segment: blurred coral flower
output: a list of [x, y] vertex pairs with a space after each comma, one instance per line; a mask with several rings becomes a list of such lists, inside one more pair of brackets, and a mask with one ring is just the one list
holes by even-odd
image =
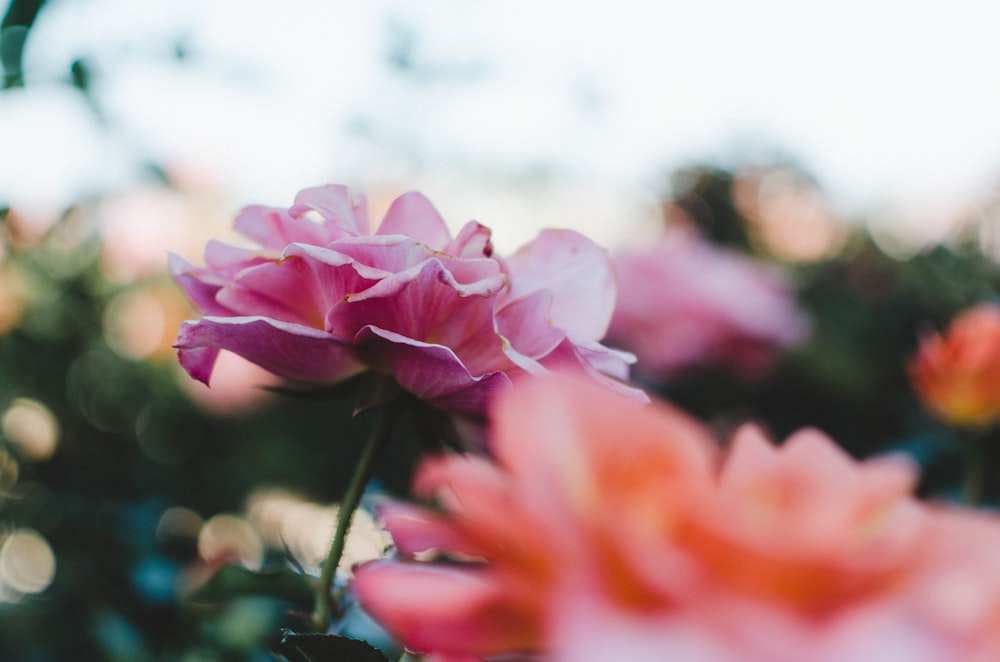
[[960, 314], [943, 334], [932, 333], [924, 336], [910, 365], [910, 375], [916, 392], [926, 407], [941, 419], [954, 425], [976, 427], [989, 425], [1000, 418], [1000, 305], [985, 303], [971, 308]]
[[449, 456], [429, 459], [418, 471], [414, 492], [441, 505], [442, 513], [406, 504], [387, 504], [381, 515], [403, 557], [432, 552], [448, 559], [473, 559], [466, 564], [381, 561], [358, 567], [354, 587], [363, 605], [408, 647], [418, 651], [475, 656], [535, 651], [545, 647], [546, 625], [554, 599], [569, 580], [600, 577], [602, 588], [630, 604], [650, 604], [672, 599], [661, 595], [663, 569], [684, 573], [683, 562], [673, 568], [667, 542], [712, 480], [714, 446], [697, 423], [677, 411], [658, 406], [647, 408], [584, 380], [567, 377], [529, 382], [500, 401], [494, 416], [496, 464], [479, 457]]
[[741, 254], [712, 245], [689, 229], [671, 230], [653, 249], [622, 252], [614, 258], [620, 294], [607, 338], [637, 355], [636, 372], [652, 378], [669, 379], [689, 369], [708, 366], [722, 367], [749, 377], [760, 375], [768, 366], [778, 351], [804, 341], [809, 329], [808, 319], [797, 308], [792, 290], [778, 272]]
[[[913, 464], [895, 456], [856, 462], [820, 431], [802, 430], [776, 448], [756, 427], [741, 427], [724, 456], [699, 424], [665, 405], [641, 407], [590, 382], [563, 375], [534, 380], [500, 398], [493, 419], [495, 463], [482, 458], [451, 456], [428, 459], [418, 472], [413, 491], [436, 505], [388, 504], [381, 515], [397, 546], [398, 556], [358, 567], [353, 589], [363, 606], [408, 648], [454, 659], [490, 659], [498, 655], [534, 654], [562, 662], [603, 662], [609, 659], [788, 662], [893, 659], [941, 662], [988, 659], [999, 639], [991, 625], [1000, 614], [1000, 562], [990, 560], [1000, 538], [998, 520], [923, 505], [910, 495], [917, 477]], [[965, 612], [936, 606], [963, 604], [969, 578], [984, 576], [984, 591]]]
[[613, 312], [615, 288], [610, 261], [604, 250], [574, 231], [547, 231], [506, 261], [493, 257], [489, 229], [471, 221], [454, 238], [432, 204], [420, 193], [406, 193], [394, 201], [374, 235], [370, 232], [365, 197], [354, 197], [346, 187], [330, 185], [302, 190], [290, 209], [249, 206], [236, 217], [236, 229], [260, 247], [247, 249], [211, 241], [205, 251], [206, 267], [196, 267], [173, 255], [170, 266], [176, 280], [207, 316], [183, 324], [177, 342], [181, 363], [193, 377], [208, 383], [219, 350], [229, 350], [293, 382], [334, 384], [371, 369], [390, 374], [403, 388], [433, 406], [454, 413], [481, 415], [492, 393], [509, 386], [512, 373], [543, 373], [553, 364], [571, 362], [601, 381], [625, 378], [630, 357], [599, 345]]
[[909, 496], [917, 480], [913, 464], [896, 457], [872, 459], [859, 464], [844, 453], [832, 440], [816, 430], [804, 429], [791, 436], [781, 447], [776, 447], [755, 427], [747, 426], [738, 430], [721, 470], [718, 483], [699, 517], [694, 517], [677, 541], [735, 590], [811, 613], [824, 614], [890, 586], [915, 558], [921, 529], [916, 503]]

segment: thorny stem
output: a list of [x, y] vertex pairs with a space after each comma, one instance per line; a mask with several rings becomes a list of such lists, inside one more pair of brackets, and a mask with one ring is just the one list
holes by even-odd
[[354, 470], [349, 486], [339, 507], [337, 525], [329, 552], [323, 564], [315, 596], [315, 604], [312, 620], [313, 625], [318, 632], [325, 632], [329, 626], [331, 607], [331, 592], [335, 573], [343, 554], [351, 522], [373, 472], [375, 461], [391, 436], [396, 419], [396, 407], [392, 402], [384, 406]]

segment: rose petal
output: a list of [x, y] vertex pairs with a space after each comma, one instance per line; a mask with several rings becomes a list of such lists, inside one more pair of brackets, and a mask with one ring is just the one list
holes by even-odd
[[484, 458], [471, 455], [446, 455], [427, 459], [419, 468], [414, 478], [413, 493], [435, 501], [449, 513], [455, 534], [463, 541], [463, 546], [456, 550], [489, 557], [499, 549], [503, 554], [532, 545], [544, 545], [548, 533], [523, 515], [532, 511], [531, 505], [522, 502], [523, 495], [518, 492], [507, 474], [494, 463]]
[[541, 289], [549, 289], [553, 294], [551, 317], [553, 324], [561, 328], [574, 340], [599, 340], [605, 335], [614, 310], [616, 290], [611, 262], [607, 252], [579, 233], [569, 230], [546, 230], [504, 262], [511, 279], [511, 289], [504, 297], [503, 304]]
[[456, 238], [443, 249], [444, 253], [452, 256], [473, 258], [484, 257], [488, 258], [492, 256], [493, 252], [490, 229], [475, 221], [469, 221], [460, 231]]
[[[493, 412], [494, 451], [498, 461], [518, 478], [522, 501], [532, 504], [539, 517], [554, 529], [573, 519], [567, 512], [589, 517], [608, 508], [604, 484], [615, 476], [603, 474], [603, 469], [622, 458], [643, 457], [647, 469], [662, 468], [666, 483], [673, 476], [682, 476], [692, 484], [708, 483], [714, 471], [714, 443], [708, 434], [690, 418], [665, 406], [649, 407], [600, 386], [578, 373], [550, 375], [543, 380], [523, 380], [496, 402]], [[628, 486], [611, 482], [611, 486], [626, 494]], [[623, 454], [622, 440], [628, 440], [628, 454]]]
[[259, 205], [252, 205], [244, 208], [237, 214], [234, 225], [235, 229], [243, 235], [259, 244], [265, 249], [278, 252], [285, 246], [295, 241], [325, 246], [331, 239], [320, 224], [307, 218], [296, 218], [284, 209]]
[[475, 375], [511, 367], [503, 354], [501, 340], [493, 326], [492, 295], [504, 285], [504, 277], [491, 269], [484, 269], [485, 278], [470, 284], [459, 283], [439, 259], [435, 258], [406, 271], [389, 276], [359, 294], [350, 296], [330, 309], [326, 322], [326, 330], [340, 337], [351, 337], [364, 326], [369, 325], [404, 336], [420, 344], [445, 345], [466, 364], [466, 368]]
[[[180, 365], [186, 370], [191, 377], [209, 386], [212, 373], [220, 352], [218, 347], [193, 347], [188, 349], [178, 349], [178, 357]], [[181, 333], [184, 333], [184, 326], [181, 326]]]
[[[326, 241], [318, 242], [306, 242], [318, 245], [325, 245], [334, 240], [346, 236], [367, 235], [370, 231], [366, 196], [362, 195], [354, 196], [346, 185], [326, 185], [304, 189], [296, 195], [294, 206], [289, 211], [296, 216], [302, 215], [307, 210], [318, 212], [324, 220], [323, 228], [330, 238]], [[296, 238], [292, 241], [302, 241]]]
[[332, 249], [349, 256], [359, 263], [380, 270], [386, 277], [392, 273], [405, 272], [432, 260], [443, 266], [458, 283], [471, 284], [487, 279], [495, 278], [500, 275], [500, 266], [496, 261], [484, 258], [457, 258], [433, 250], [424, 244], [413, 239], [399, 235], [351, 238], [339, 241], [331, 245]]
[[629, 354], [608, 349], [596, 343], [577, 344], [567, 337], [552, 352], [538, 361], [542, 366], [550, 370], [558, 371], [575, 370], [579, 372], [581, 377], [589, 378], [596, 383], [640, 404], [649, 402], [649, 396], [642, 391], [616, 379], [617, 375], [627, 375]]
[[[677, 615], [633, 613], [623, 610], [582, 591], [572, 591], [560, 600], [563, 608], [554, 614], [552, 662], [606, 662], [610, 660], [627, 660], [631, 662], [658, 662], [666, 659], [672, 662], [765, 662], [764, 658], [743, 656], [724, 630], [710, 631], [704, 623], [683, 613]], [[780, 662], [767, 657], [766, 662]]]
[[231, 312], [216, 301], [216, 295], [226, 282], [207, 269], [196, 267], [174, 253], [170, 253], [168, 259], [168, 268], [174, 280], [197, 307], [209, 314], [218, 315], [225, 315]]
[[349, 345], [323, 331], [300, 325], [285, 323], [261, 317], [204, 317], [196, 322], [187, 321], [182, 324], [176, 345], [181, 363], [193, 377], [207, 384], [218, 349], [225, 349], [237, 354], [275, 374], [292, 380], [314, 382], [336, 382], [362, 372], [366, 366], [358, 361]]
[[553, 325], [551, 320], [552, 294], [551, 290], [541, 290], [510, 302], [497, 312], [496, 317], [497, 328], [500, 334], [510, 342], [511, 347], [521, 354], [537, 359], [545, 356], [552, 352], [566, 337], [566, 333]]
[[367, 358], [370, 363], [391, 373], [402, 387], [433, 406], [453, 412], [474, 415], [482, 415], [486, 405], [496, 393], [509, 387], [511, 381], [503, 371], [496, 371], [474, 377], [449, 347], [420, 342], [399, 334], [372, 326], [367, 326], [360, 330], [355, 339], [359, 354]]
[[322, 329], [326, 310], [319, 299], [321, 295], [313, 284], [308, 265], [302, 260], [296, 258], [258, 265], [245, 270], [239, 277], [218, 292], [216, 300], [234, 315], [264, 317], [284, 322]]
[[451, 235], [446, 224], [431, 202], [422, 193], [412, 191], [403, 194], [394, 200], [377, 230], [376, 235], [403, 235], [411, 237], [436, 250], [442, 250], [451, 240]]
[[622, 381], [627, 381], [629, 377], [629, 367], [636, 362], [636, 357], [633, 353], [607, 347], [597, 342], [582, 342], [576, 343], [576, 353], [583, 361], [587, 365], [601, 373]]
[[[346, 186], [331, 186], [306, 189], [298, 194], [295, 206], [287, 210], [279, 208], [256, 205], [247, 206], [239, 212], [235, 220], [235, 230], [268, 249], [280, 250], [289, 244], [297, 242], [321, 246], [325, 246], [338, 239], [365, 233], [368, 227], [366, 202], [362, 195], [355, 202]], [[315, 212], [319, 219], [309, 215], [310, 211]]]
[[361, 605], [408, 648], [415, 651], [484, 656], [492, 654], [527, 649], [538, 640], [537, 625], [533, 616], [524, 609], [505, 600], [505, 593], [484, 573], [477, 573], [467, 568], [453, 570], [445, 567], [375, 561], [356, 568], [353, 589]]
[[382, 524], [391, 535], [394, 543], [402, 554], [414, 554], [431, 550], [441, 550], [451, 552], [459, 552], [472, 556], [477, 555], [482, 551], [463, 537], [450, 521], [423, 508], [403, 503], [393, 503], [380, 508], [378, 514]]
[[387, 274], [356, 263], [353, 259], [336, 251], [302, 244], [292, 244], [286, 248], [282, 259], [249, 267], [238, 274], [215, 298], [235, 315], [270, 317], [277, 320], [323, 329], [327, 312], [337, 303], [354, 292], [363, 290]]

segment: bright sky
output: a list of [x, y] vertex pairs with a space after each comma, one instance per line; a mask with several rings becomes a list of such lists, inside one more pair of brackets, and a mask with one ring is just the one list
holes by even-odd
[[[31, 35], [25, 58], [29, 88], [0, 94], [0, 204], [58, 205], [81, 194], [125, 187], [137, 178], [137, 162], [144, 157], [206, 171], [230, 194], [234, 207], [251, 202], [286, 204], [297, 189], [326, 181], [402, 188], [423, 187], [454, 225], [474, 216], [490, 224], [490, 214], [543, 215], [570, 208], [595, 210], [582, 224], [600, 227], [602, 215], [650, 204], [664, 170], [693, 158], [727, 158], [742, 151], [777, 148], [802, 161], [849, 210], [884, 204], [946, 206], [956, 198], [981, 194], [1000, 179], [1000, 91], [995, 75], [1000, 56], [1000, 3], [963, 1], [918, 3], [899, 0], [809, 3], [793, 0], [583, 3], [548, 0], [351, 0], [279, 3], [246, 0], [51, 0]], [[105, 125], [61, 81], [76, 57], [85, 57], [94, 69], [95, 92]], [[403, 75], [386, 64], [393, 52], [407, 52], [417, 74]], [[170, 57], [179, 41], [189, 57], [182, 62]]]

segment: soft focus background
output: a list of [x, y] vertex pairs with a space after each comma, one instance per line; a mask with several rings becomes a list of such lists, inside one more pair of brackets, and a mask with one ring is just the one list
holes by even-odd
[[[16, 0], [1, 3], [0, 114], [0, 660], [267, 660], [280, 625], [296, 627], [294, 611], [309, 609], [288, 557], [308, 565], [324, 554], [332, 517], [368, 421], [351, 421], [349, 400], [298, 400], [269, 394], [267, 375], [229, 356], [210, 391], [181, 374], [170, 346], [180, 321], [194, 314], [164, 274], [168, 249], [196, 262], [208, 237], [228, 237], [233, 212], [246, 203], [288, 205], [299, 188], [329, 182], [348, 183], [368, 193], [377, 214], [401, 191], [417, 187], [428, 194], [454, 228], [472, 217], [492, 227], [498, 250], [509, 253], [545, 226], [576, 227], [610, 248], [645, 245], [668, 224], [696, 226], [710, 239], [773, 264], [787, 275], [813, 325], [811, 340], [753, 383], [714, 368], [649, 386], [704, 418], [723, 433], [742, 420], [759, 420], [780, 437], [802, 425], [818, 425], [859, 456], [896, 449], [910, 452], [925, 468], [924, 495], [949, 495], [956, 487], [960, 463], [950, 431], [926, 417], [912, 395], [904, 368], [921, 331], [943, 325], [961, 307], [995, 297], [1000, 237], [1000, 89], [995, 84], [1000, 6], [994, 3], [792, 2], [611, 3], [403, 1], [327, 2]], [[385, 491], [405, 491], [414, 450], [402, 438], [379, 474]], [[215, 574], [226, 563], [271, 574]], [[373, 531], [368, 553], [377, 554], [385, 542]], [[1000, 484], [987, 484], [987, 501], [1000, 497]]]
[[992, 83], [1000, 45], [995, 35], [1000, 9], [991, 2], [923, 3], [854, 1], [805, 6], [791, 0], [649, 4], [634, 0], [613, 3], [461, 1], [289, 2], [277, 10], [272, 3], [245, 1], [24, 0], [5, 5], [3, 58], [7, 89], [0, 107], [0, 136], [4, 154], [0, 198], [40, 225], [81, 199], [164, 182], [220, 203], [221, 216], [250, 201], [284, 205], [301, 186], [333, 180], [381, 194], [417, 187], [427, 191], [454, 225], [474, 216], [498, 230], [502, 249], [514, 247], [544, 224], [583, 226], [601, 241], [618, 242], [649, 220], [666, 170], [707, 158], [725, 165], [780, 158], [801, 160], [848, 216], [877, 209], [887, 231], [898, 221], [936, 240], [962, 209], [991, 194], [998, 174], [1000, 94]]

